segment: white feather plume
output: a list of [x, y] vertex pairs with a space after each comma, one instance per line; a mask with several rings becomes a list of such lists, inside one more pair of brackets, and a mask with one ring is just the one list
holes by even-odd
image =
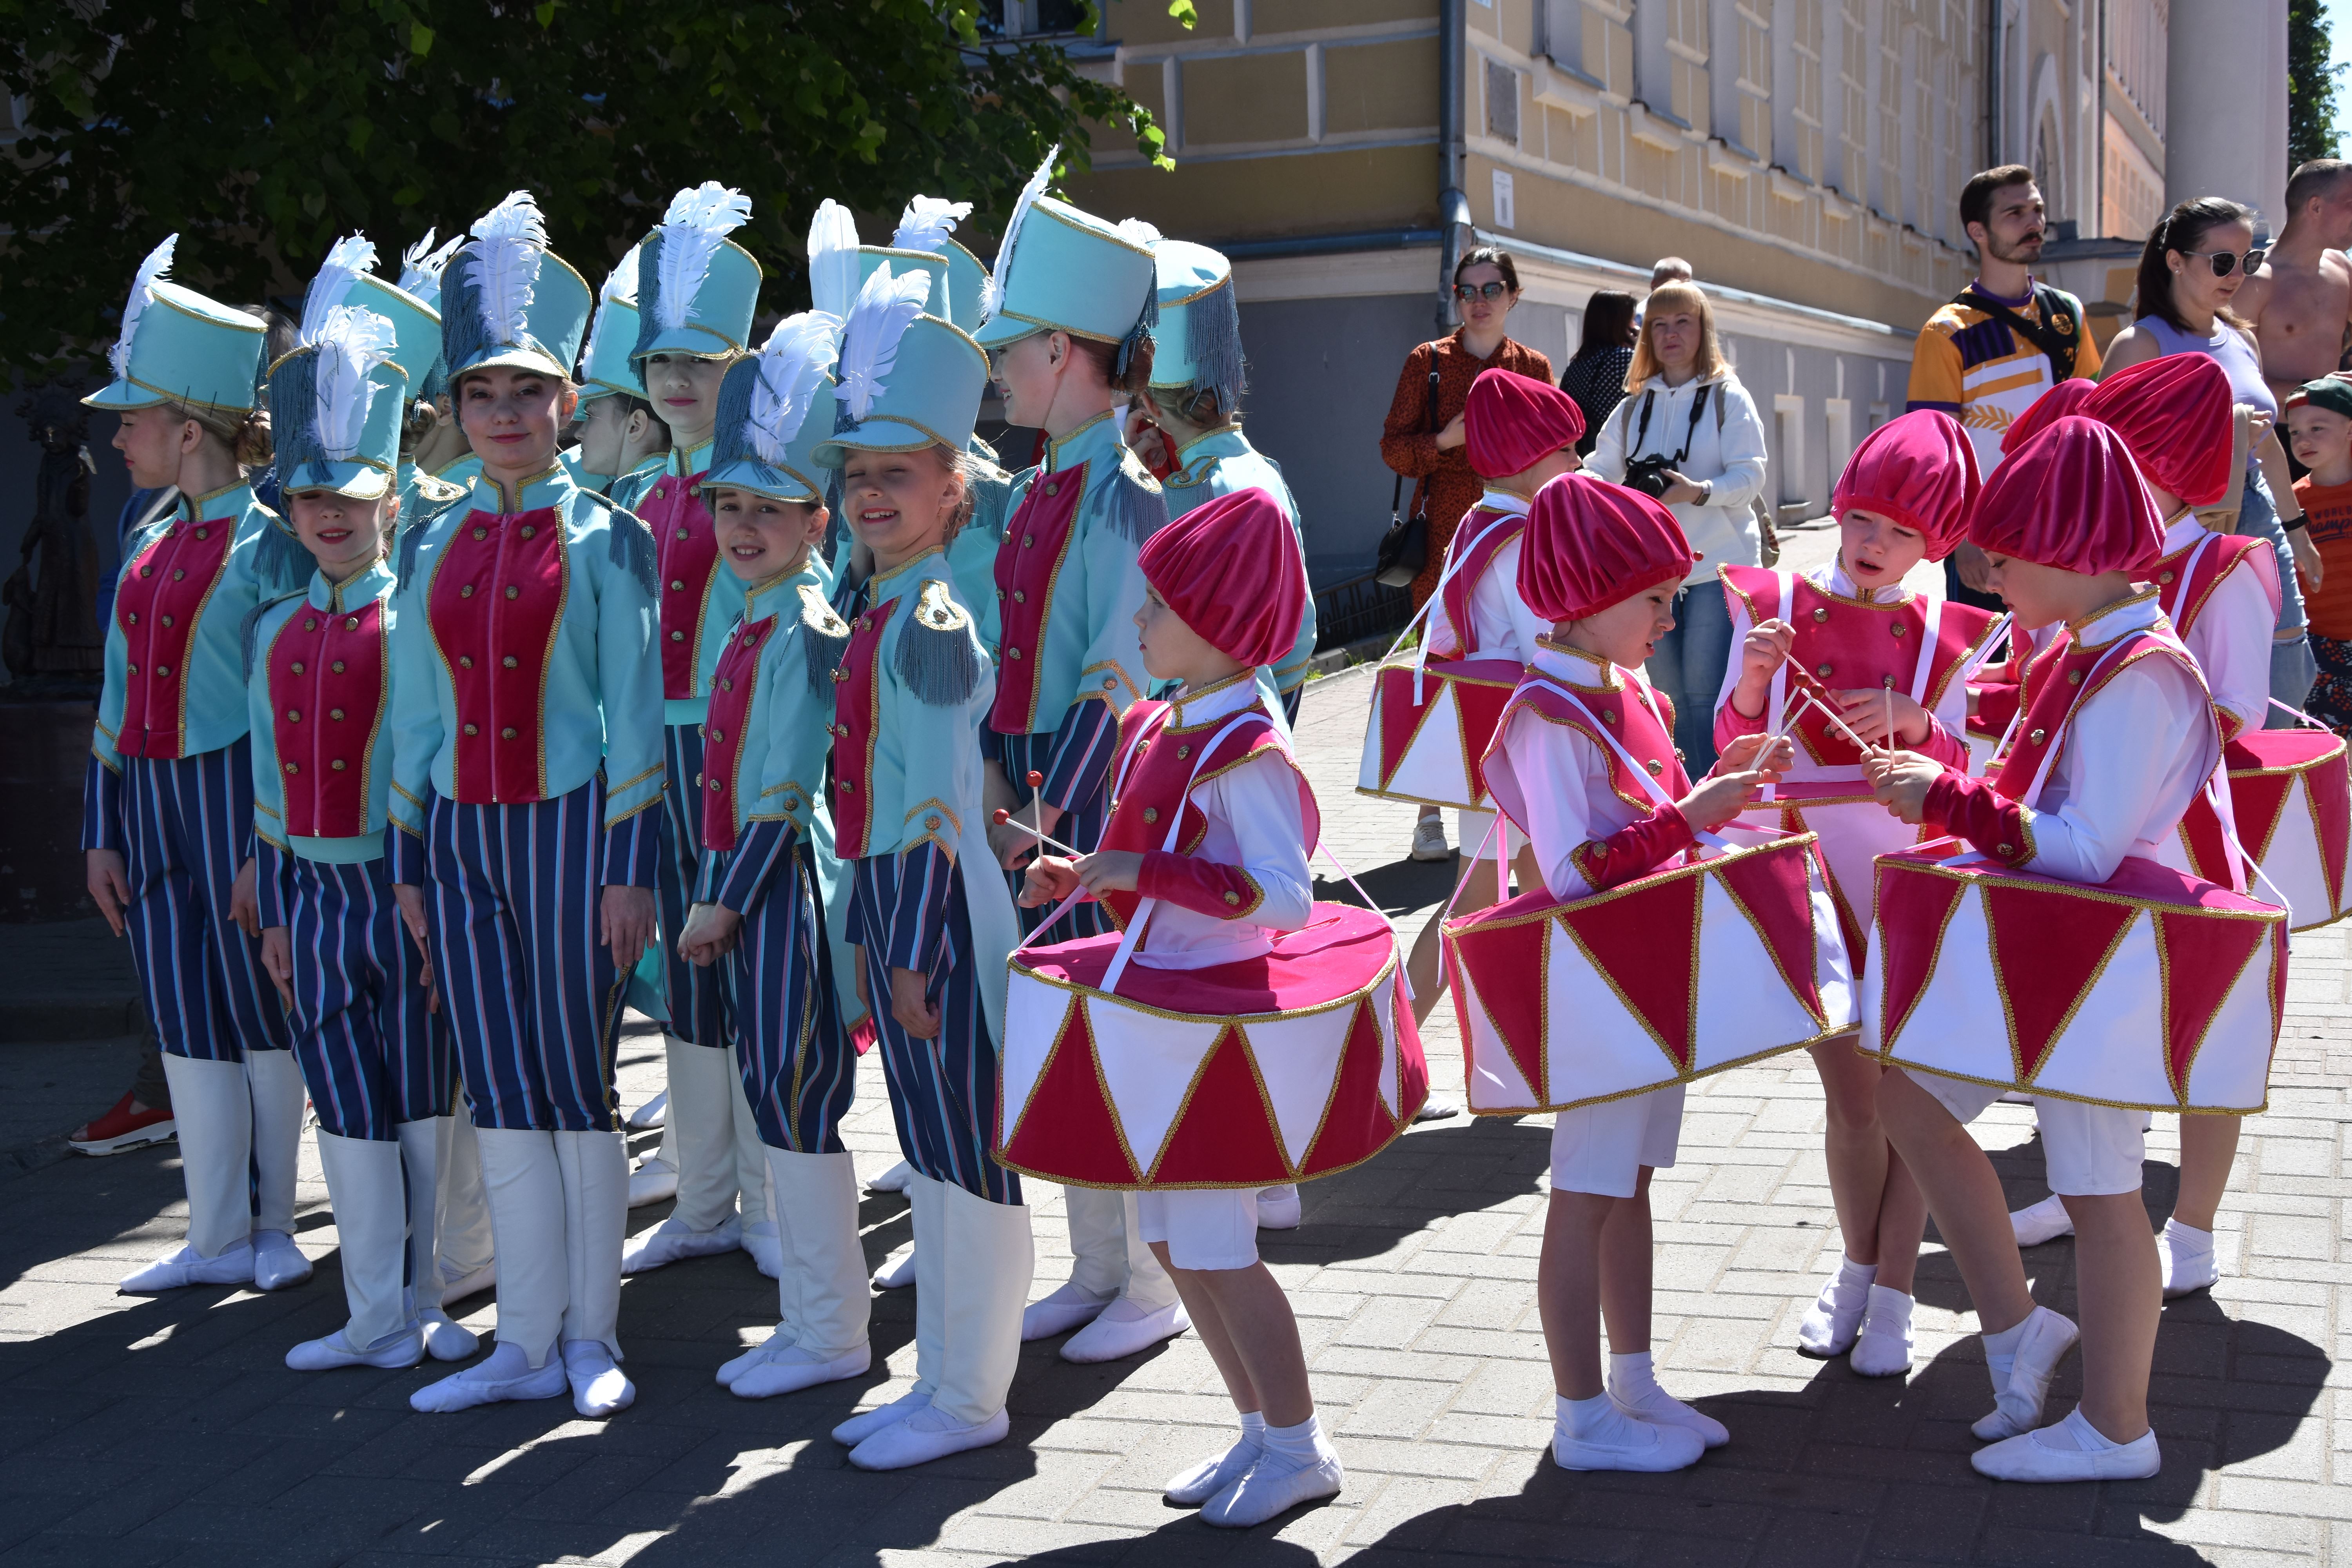
[[173, 264], [178, 235], [170, 235], [151, 252], [138, 268], [123, 310], [119, 337], [109, 357], [116, 377], [127, 376], [133, 337], [142, 313], [152, 297], [152, 285], [167, 278]]
[[876, 400], [884, 394], [903, 333], [927, 303], [930, 288], [929, 274], [919, 267], [895, 278], [886, 261], [866, 280], [843, 330], [838, 390], [853, 419], [863, 421]]
[[612, 328], [615, 313], [605, 307], [617, 302], [634, 309], [637, 292], [640, 247], [633, 246], [606, 277], [599, 291], [599, 302], [577, 365], [583, 380], [586, 379], [589, 367], [598, 362], [600, 342]]
[[425, 236], [403, 253], [403, 268], [396, 286], [429, 305], [437, 305], [441, 292], [443, 273], [450, 258], [466, 240], [462, 233], [435, 248], [435, 231], [429, 227]]
[[858, 295], [859, 240], [854, 217], [842, 205], [829, 198], [822, 202], [812, 220], [806, 244], [814, 310], [845, 321]]
[[394, 357], [397, 337], [391, 321], [363, 308], [338, 305], [325, 311], [315, 337], [305, 338], [316, 347], [315, 390], [317, 429], [321, 447], [331, 458], [347, 461], [361, 450], [376, 387], [371, 373]]
[[680, 191], [674, 197], [661, 226], [659, 295], [660, 329], [672, 331], [684, 326], [694, 298], [708, 274], [710, 260], [722, 237], [750, 220], [751, 200], [740, 192], [709, 181], [698, 186]]
[[531, 193], [518, 189], [472, 226], [477, 243], [467, 248], [467, 279], [477, 289], [485, 332], [493, 344], [520, 343], [527, 333], [528, 312], [535, 296], [535, 283], [548, 240], [543, 221]]
[[756, 376], [751, 392], [748, 435], [761, 461], [772, 467], [782, 464], [791, 445], [797, 439], [823, 378], [837, 361], [839, 324], [828, 315], [814, 311], [797, 314], [779, 323], [759, 353]]
[[961, 220], [971, 215], [972, 202], [955, 202], [917, 195], [907, 205], [890, 243], [893, 248], [936, 253], [946, 242]]
[[304, 345], [318, 342], [330, 312], [344, 303], [353, 281], [360, 274], [372, 272], [377, 258], [376, 247], [361, 234], [341, 237], [331, 248], [307, 290], [298, 340]]
[[995, 262], [983, 294], [983, 316], [993, 316], [1003, 307], [1015, 245], [1022, 226], [1032, 205], [1045, 193], [1060, 150], [1058, 142], [1049, 152], [1019, 195], [1001, 238]]
[[1147, 249], [1157, 245], [1162, 238], [1160, 231], [1148, 221], [1134, 216], [1119, 221], [1115, 226], [1120, 236]]

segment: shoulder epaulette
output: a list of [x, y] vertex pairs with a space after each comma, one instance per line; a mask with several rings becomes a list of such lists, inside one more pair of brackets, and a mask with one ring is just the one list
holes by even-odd
[[909, 623], [898, 635], [895, 663], [898, 675], [919, 701], [936, 707], [957, 707], [968, 701], [980, 682], [981, 666], [970, 615], [954, 601], [947, 583], [933, 579], [923, 583]]
[[656, 547], [648, 525], [630, 510], [597, 492], [583, 489], [578, 493], [608, 512], [609, 557], [614, 565], [632, 574], [650, 602], [658, 603], [658, 562]]
[[1107, 514], [1110, 526], [1121, 536], [1139, 547], [1169, 521], [1165, 496], [1160, 486], [1130, 450], [1122, 448], [1118, 471], [1105, 479]]
[[420, 470], [413, 475], [411, 483], [415, 495], [421, 504], [435, 510], [470, 493], [469, 487], [456, 484]]
[[822, 691], [828, 687], [845, 655], [852, 629], [848, 622], [836, 613], [816, 584], [803, 584], [798, 589], [801, 627], [806, 646], [806, 677], [811, 690]]

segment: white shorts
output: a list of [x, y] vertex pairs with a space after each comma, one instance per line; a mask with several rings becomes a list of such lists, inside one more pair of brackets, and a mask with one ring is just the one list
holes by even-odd
[[1171, 1266], [1201, 1272], [1247, 1268], [1258, 1263], [1256, 1188], [1144, 1191], [1136, 1194], [1142, 1240], [1165, 1244]]
[[1675, 1163], [1686, 1088], [1678, 1084], [1641, 1094], [1557, 1112], [1551, 1144], [1550, 1179], [1555, 1190], [1624, 1198], [1634, 1196], [1641, 1167], [1671, 1168]]
[[[1456, 809], [1455, 814], [1455, 836], [1461, 856], [1465, 861], [1479, 857], [1491, 861], [1496, 852], [1496, 844], [1487, 840], [1488, 827], [1496, 822], [1498, 813], [1489, 810]], [[1496, 831], [1496, 838], [1504, 842], [1504, 858], [1512, 858], [1528, 842], [1524, 835], [1506, 819]], [[1484, 856], [1479, 855], [1483, 845]]]
[[[2035, 1097], [2034, 1109], [2042, 1135], [2048, 1185], [2059, 1195], [2112, 1195], [2140, 1192], [2147, 1113], [2140, 1110], [2100, 1106], [2049, 1097]], [[1965, 1125], [2004, 1094], [2005, 1089], [1905, 1067], [1902, 1070]]]

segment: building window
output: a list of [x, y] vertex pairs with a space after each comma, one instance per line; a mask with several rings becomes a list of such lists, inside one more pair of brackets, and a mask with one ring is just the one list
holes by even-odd
[[1081, 0], [982, 0], [977, 26], [982, 37], [1011, 37], [1076, 34], [1082, 28], [1086, 11]]
[[1790, 79], [1786, 85], [1788, 134], [1783, 144], [1775, 145], [1776, 159], [1786, 168], [1816, 184], [1822, 180], [1824, 132], [1822, 35], [1822, 0], [1782, 0], [1788, 20], [1786, 47]]
[[1868, 150], [1871, 110], [1868, 92], [1869, 39], [1862, 0], [1841, 0], [1836, 91], [1840, 100], [1838, 186], [1844, 195], [1857, 203], [1868, 200], [1870, 175]]

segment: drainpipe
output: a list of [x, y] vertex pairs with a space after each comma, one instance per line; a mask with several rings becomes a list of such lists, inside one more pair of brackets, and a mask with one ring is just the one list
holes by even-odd
[[1465, 154], [1465, 104], [1464, 81], [1466, 17], [1465, 0], [1439, 0], [1440, 134], [1441, 180], [1439, 202], [1442, 239], [1435, 322], [1442, 331], [1454, 325], [1451, 285], [1462, 248], [1462, 236], [1473, 222], [1463, 187]]
[[2001, 100], [2002, 68], [2001, 51], [2003, 0], [1992, 0], [1989, 7], [1986, 82], [1987, 148], [1986, 168], [2002, 165]]

